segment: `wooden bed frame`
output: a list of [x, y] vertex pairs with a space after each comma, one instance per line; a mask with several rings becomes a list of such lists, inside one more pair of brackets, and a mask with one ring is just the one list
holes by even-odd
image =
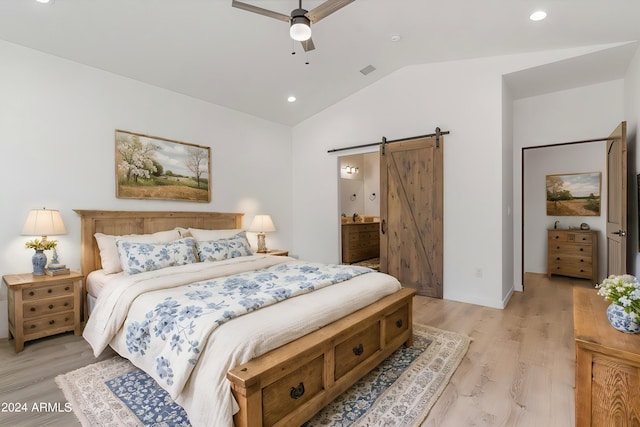
[[[234, 424], [240, 427], [281, 426], [301, 425], [381, 362], [403, 344], [412, 346], [412, 300], [416, 290], [403, 289], [303, 337], [232, 369], [227, 375], [240, 410], [234, 417]], [[101, 268], [100, 253], [93, 234], [100, 233], [112, 235], [146, 234], [173, 229], [177, 227], [208, 229], [242, 229], [242, 213], [75, 210], [81, 216], [81, 268], [84, 275]], [[86, 286], [82, 286], [86, 320], [87, 295]]]

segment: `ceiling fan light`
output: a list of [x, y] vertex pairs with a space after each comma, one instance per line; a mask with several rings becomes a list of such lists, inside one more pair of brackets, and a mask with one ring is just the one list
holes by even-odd
[[291, 22], [290, 33], [291, 38], [297, 41], [305, 41], [311, 39], [311, 32], [310, 23], [309, 19], [304, 16], [297, 16], [292, 18]]

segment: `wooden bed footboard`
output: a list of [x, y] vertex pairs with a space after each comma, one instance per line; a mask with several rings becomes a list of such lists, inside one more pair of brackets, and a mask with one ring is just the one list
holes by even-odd
[[240, 409], [233, 419], [237, 427], [263, 427], [301, 425], [370, 371], [403, 344], [411, 347], [413, 338], [412, 327], [412, 300], [416, 290], [404, 288], [399, 291], [337, 321], [235, 368], [228, 372], [227, 377], [231, 382], [232, 390]]

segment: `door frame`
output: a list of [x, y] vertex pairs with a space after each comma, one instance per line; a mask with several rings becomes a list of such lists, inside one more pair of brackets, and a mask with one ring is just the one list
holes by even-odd
[[[521, 249], [520, 278], [522, 285], [522, 292], [525, 292], [525, 283], [524, 279], [525, 271], [525, 195], [524, 197], [525, 189], [525, 152], [529, 150], [549, 148], [598, 142], [605, 142], [611, 139], [609, 136], [604, 138], [590, 139], [570, 142], [547, 144], [534, 146], [524, 147], [521, 148], [521, 198], [521, 231], [520, 229], [521, 237]], [[601, 191], [601, 195], [606, 190], [602, 189]], [[603, 208], [601, 205], [601, 213]]]

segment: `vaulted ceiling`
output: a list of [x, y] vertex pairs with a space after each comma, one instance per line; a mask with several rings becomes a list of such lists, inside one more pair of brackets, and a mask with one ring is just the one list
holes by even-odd
[[[0, 0], [0, 39], [101, 69], [279, 123], [294, 125], [394, 71], [407, 65], [640, 40], [640, 0], [357, 0], [312, 26], [315, 49], [307, 54], [289, 38], [287, 23], [231, 7], [231, 0], [56, 0], [47, 6], [32, 0]], [[298, 7], [298, 0], [243, 0], [248, 3], [285, 14]], [[541, 22], [529, 21], [529, 14], [538, 9], [545, 9], [549, 16]], [[568, 68], [543, 75], [546, 83], [555, 78], [566, 78]], [[619, 49], [615, 58], [621, 65], [635, 50]], [[607, 63], [596, 57], [589, 66], [607, 73]], [[518, 75], [511, 80], [524, 85], [537, 78], [533, 75]], [[302, 0], [303, 7], [309, 10], [321, 4], [323, 0]], [[366, 75], [359, 71], [370, 65], [376, 70]], [[570, 72], [586, 73], [583, 63]], [[294, 104], [286, 101], [292, 94], [298, 99]]]

